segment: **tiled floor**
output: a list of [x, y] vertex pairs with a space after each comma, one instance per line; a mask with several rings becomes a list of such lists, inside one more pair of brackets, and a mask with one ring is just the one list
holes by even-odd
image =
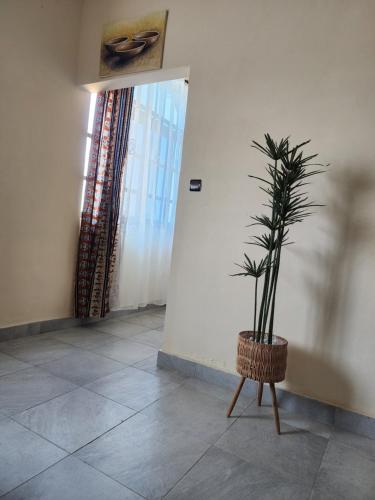
[[101, 322], [84, 328], [73, 328], [0, 343], [0, 497], [10, 500], [132, 500], [165, 498], [169, 500], [306, 500], [375, 500], [375, 441], [353, 434], [338, 431], [304, 418], [281, 411], [282, 436], [275, 435], [271, 408], [257, 408], [251, 398], [240, 397], [233, 419], [224, 417], [231, 395], [230, 391], [156, 367], [156, 355], [163, 338], [163, 313], [150, 311]]

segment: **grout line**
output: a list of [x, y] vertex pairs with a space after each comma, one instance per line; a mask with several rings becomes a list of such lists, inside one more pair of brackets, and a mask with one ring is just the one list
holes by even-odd
[[46, 471], [64, 460], [70, 456], [71, 455], [67, 455], [67, 456], [61, 458], [61, 459], [50, 465], [49, 466], [33, 476], [19, 484], [18, 485], [7, 492], [1, 495], [0, 498], [2, 498], [29, 482], [40, 475]]
[[[72, 347], [78, 351], [82, 351], [92, 353], [110, 360], [115, 361], [125, 366], [123, 367], [134, 366], [110, 357], [101, 353], [94, 350], [103, 346], [107, 345], [107, 342], [104, 342], [102, 346], [101, 345], [92, 347], [91, 348], [87, 347], [78, 346], [69, 342], [58, 339], [54, 337], [50, 337], [58, 343]], [[1, 377], [14, 373], [25, 370], [33, 368], [41, 368], [45, 364], [63, 359], [75, 353], [70, 352], [60, 357], [46, 360], [41, 363], [32, 363], [29, 361], [25, 361], [12, 355], [0, 351], [1, 353], [10, 357], [17, 361], [30, 365], [26, 367], [12, 372], [1, 375], [0, 376]], [[108, 344], [113, 343], [123, 340], [137, 344], [144, 345], [153, 348], [157, 354], [158, 348], [146, 343], [133, 340], [129, 340], [129, 338], [120, 337], [114, 334], [110, 334], [107, 332], [100, 332], [100, 333], [114, 336], [118, 340], [113, 340], [113, 342], [109, 340]], [[135, 363], [141, 362], [155, 355], [154, 354], [143, 359], [136, 361]], [[50, 374], [52, 373], [45, 369], [44, 369], [42, 370]], [[145, 333], [153, 330], [147, 330], [144, 332], [138, 332], [141, 333]], [[58, 377], [69, 381], [71, 381], [63, 377]], [[44, 332], [47, 333], [54, 333], [52, 332]], [[96, 332], [99, 330], [95, 330]]]
[[[84, 444], [72, 452], [69, 452], [70, 455], [74, 455], [81, 450], [87, 446], [91, 445], [92, 444], [96, 441], [100, 439], [107, 434], [115, 429], [135, 416], [140, 413], [140, 411], [134, 410], [135, 412], [117, 424], [103, 432], [103, 433]], [[84, 461], [83, 459], [80, 460]]]
[[311, 500], [313, 496], [315, 486], [317, 482], [318, 477], [321, 470], [324, 459], [327, 453], [328, 447], [330, 443], [331, 439], [331, 437], [330, 436], [327, 440], [327, 441], [319, 466], [315, 475], [315, 477], [311, 487], [311, 491], [310, 495], [309, 500]]
[[[121, 362], [118, 362], [124, 366], [115, 372], [108, 374], [81, 385], [79, 385], [64, 377], [55, 375], [44, 368], [42, 368], [42, 365], [35, 366], [31, 365], [30, 367], [17, 371], [21, 371], [34, 368], [38, 368], [46, 374], [70, 383], [76, 386], [76, 387], [31, 406], [11, 414], [3, 414], [7, 417], [11, 417], [38, 407], [59, 397], [70, 393], [80, 388], [83, 388], [96, 395], [103, 397], [108, 400], [121, 405], [136, 412], [139, 412], [165, 396], [182, 385], [177, 382], [165, 382], [166, 385], [174, 383], [178, 383], [178, 386], [150, 403], [140, 410], [131, 407], [97, 392], [90, 388], [86, 387], [92, 383], [98, 381], [102, 378], [125, 371], [128, 367], [145, 372], [159, 380], [156, 374], [148, 372], [133, 365], [127, 365]], [[117, 361], [103, 355], [101, 356], [112, 361]], [[141, 360], [136, 362], [137, 363], [145, 360]], [[58, 360], [50, 360], [54, 362]], [[14, 418], [13, 420], [17, 422]], [[70, 356], [68, 355], [63, 357]]]
[[[340, 440], [339, 438], [334, 439], [334, 440], [337, 445], [342, 446], [356, 452], [359, 455], [366, 460], [370, 461], [371, 462], [375, 462], [375, 456], [370, 456], [366, 453], [362, 451], [363, 450], [358, 447], [354, 446], [350, 444]], [[370, 438], [350, 432], [348, 433], [357, 436], [362, 437], [365, 439], [369, 439], [370, 441], [374, 441]], [[331, 435], [329, 441], [333, 440]]]
[[202, 454], [188, 469], [174, 484], [161, 498], [163, 499], [167, 497], [171, 491], [177, 487], [178, 485], [190, 472], [206, 455], [208, 452], [214, 445], [210, 444], [208, 447]]
[[[221, 433], [220, 434], [217, 440], [213, 443], [206, 443], [209, 445], [205, 452], [197, 459], [194, 463], [183, 475], [167, 492], [162, 498], [166, 498], [169, 493], [187, 476], [190, 472], [204, 457], [213, 447], [216, 447], [216, 444], [220, 439], [234, 424], [239, 418], [238, 416], [233, 419], [233, 420], [227, 428]], [[219, 398], [214, 398], [217, 399]]]
[[[102, 329], [99, 328], [101, 327], [96, 328], [93, 326], [88, 326], [87, 329], [89, 330], [93, 330], [100, 333], [105, 334], [116, 336], [117, 336], [116, 333], [109, 332]], [[146, 328], [145, 326], [146, 329], [139, 332], [136, 334], [144, 333], [151, 330], [150, 328]], [[135, 324], [133, 323], [126, 323], [124, 320], [123, 323], [128, 326], [135, 326]], [[128, 337], [119, 337], [124, 340]], [[143, 328], [143, 325], [136, 325], [138, 326], [142, 326]]]
[[[59, 375], [54, 374], [53, 372], [48, 370], [45, 368], [41, 368], [45, 373], [56, 377], [61, 378], [65, 381], [69, 382], [77, 386], [77, 388], [85, 388], [86, 390], [86, 386], [101, 379], [114, 374], [120, 372], [129, 367], [129, 365], [125, 365], [121, 363], [119, 361], [119, 364], [121, 364], [121, 368], [117, 368], [113, 371], [109, 373], [103, 375], [95, 376], [90, 380], [82, 383], [78, 383], [77, 381], [73, 381], [65, 376]], [[108, 359], [110, 358], [105, 358]]]
[[[124, 365], [124, 367], [133, 366], [129, 364], [110, 357], [109, 356], [95, 350], [95, 349], [99, 349], [108, 345], [117, 343], [119, 341], [123, 340], [127, 341], [131, 343], [139, 344], [143, 346], [146, 345], [139, 342], [130, 341], [126, 338], [119, 337], [113, 334], [107, 334], [114, 336], [118, 339], [116, 340], [110, 341], [101, 345], [90, 348], [86, 347], [79, 347], [73, 344], [67, 342], [59, 341], [62, 343], [69, 346], [73, 347], [77, 350], [88, 352], [102, 357], [110, 360], [115, 361]], [[31, 367], [39, 367], [51, 361], [57, 361], [66, 357], [72, 354], [74, 354], [71, 352], [59, 358], [49, 360], [44, 362], [37, 365], [31, 365]], [[138, 361], [136, 362], [140, 362], [156, 354], [154, 354]], [[154, 348], [157, 354], [158, 349]], [[108, 333], [106, 332], [99, 332], [102, 333]], [[152, 346], [147, 345], [151, 348]]]
[[24, 485], [33, 480], [51, 468], [55, 466], [67, 458], [72, 457], [80, 461], [100, 475], [104, 476], [141, 497], [147, 500], [143, 495], [133, 490], [126, 485], [120, 482], [116, 479], [103, 472], [76, 456], [74, 456], [75, 451], [74, 453], [70, 453], [64, 457], [57, 461], [33, 476], [21, 483], [14, 488], [1, 495], [0, 494], [0, 498], [2, 498]]
[[[126, 364], [126, 366], [132, 366], [131, 364], [127, 363], [127, 364], [123, 361], [120, 361], [117, 359], [109, 357], [109, 355], [104, 354], [96, 352], [97, 351], [91, 351], [97, 354], [113, 361], [116, 361], [125, 365]], [[147, 356], [146, 358], [141, 359], [138, 361], [135, 362], [137, 363], [143, 361], [149, 357], [151, 356]], [[143, 346], [146, 344], [141, 344], [137, 342], [131, 342], [139, 345]], [[157, 349], [153, 349], [156, 351], [157, 353]], [[149, 347], [151, 346], [146, 346]], [[120, 338], [119, 340], [121, 340]], [[115, 341], [114, 343], [116, 343]]]
[[[28, 411], [44, 404], [45, 403], [49, 402], [59, 397], [70, 393], [80, 388], [81, 387], [74, 384], [73, 385], [77, 386], [67, 391], [63, 392], [48, 399], [26, 408], [9, 414], [5, 414], [5, 416], [7, 416], [10, 418], [23, 412]], [[60, 377], [57, 377], [43, 370], [44, 373], [50, 375], [54, 376], [55, 378], [59, 378], [65, 382], [67, 382], [67, 380]]]
[[93, 465], [83, 460], [82, 458], [73, 455], [70, 455], [77, 459], [97, 472], [98, 472], [113, 481], [137, 495], [146, 500], [149, 500], [140, 493], [134, 490], [125, 484], [116, 479], [117, 478], [112, 477], [106, 473], [97, 468]]
[[[5, 373], [1, 375], [0, 376], [0, 381], [1, 379], [1, 378], [7, 376], [27, 370], [34, 368], [35, 368], [35, 366], [30, 364], [28, 367], [18, 369], [14, 371], [8, 372], [10, 373]], [[13, 358], [17, 361], [21, 361], [19, 359]]]
[[[158, 401], [169, 395], [173, 392], [181, 387], [185, 381], [185, 378], [181, 383], [175, 382], [165, 382], [166, 387], [171, 384], [177, 384], [177, 387], [172, 388], [164, 394], [149, 403], [141, 409], [136, 409], [128, 405], [121, 402], [115, 400], [92, 389], [85, 386], [80, 386], [83, 388], [110, 401], [123, 406], [129, 409], [134, 411], [135, 413], [128, 418], [131, 418], [141, 412]], [[114, 372], [113, 374], [123, 372], [127, 368], [133, 368], [140, 371], [144, 372], [150, 375], [159, 380], [161, 379], [152, 373], [146, 371], [138, 368], [133, 365], [128, 365], [124, 367], [124, 370], [119, 370], [118, 372]], [[90, 382], [85, 385], [89, 385], [92, 383]], [[92, 382], [100, 380], [101, 379], [97, 379]], [[107, 376], [113, 375], [111, 373]], [[105, 378], [105, 376], [101, 378]]]
[[[40, 362], [29, 361], [31, 360], [26, 361], [20, 358], [18, 358], [13, 355], [8, 354], [3, 352], [4, 351], [0, 351], [1, 353], [14, 358], [16, 360], [30, 365], [29, 368], [35, 368], [52, 361], [57, 361], [66, 357], [74, 353], [70, 352], [69, 352], [57, 358], [53, 358]], [[58, 344], [62, 344], [64, 346], [74, 347], [75, 349], [80, 350], [78, 349], [85, 350], [72, 345], [65, 342], [60, 341], [57, 339], [53, 338], [53, 340], [57, 342]], [[22, 369], [16, 371], [19, 371], [24, 370], [24, 368]]]
[[[143, 495], [135, 490], [134, 490], [127, 485], [121, 482], [115, 478], [110, 476], [104, 472], [97, 469], [93, 466], [90, 464], [85, 464], [87, 465], [97, 472], [98, 472], [102, 474], [106, 477], [120, 485], [122, 487], [127, 489], [141, 498], [142, 498], [146, 500], [148, 499]], [[76, 458], [84, 463], [87, 463], [77, 457], [74, 458]]]
[[52, 441], [46, 437], [40, 434], [36, 431], [28, 427], [24, 424], [11, 417], [9, 417], [13, 422], [19, 425], [29, 432], [36, 435], [37, 436], [45, 441], [46, 441], [55, 447], [56, 447], [67, 454], [64, 458], [72, 453], [61, 446]]
[[[130, 406], [115, 400], [93, 390], [93, 389], [82, 386], [82, 387], [91, 392], [95, 394], [103, 397], [113, 402], [121, 405], [125, 407], [134, 411], [135, 413], [125, 420], [127, 420], [142, 412], [146, 409], [162, 399], [166, 397], [183, 386], [186, 380], [185, 378], [181, 383], [175, 382], [165, 382], [166, 387], [171, 384], [177, 384], [177, 387], [172, 388], [164, 394], [149, 403], [140, 409], [136, 409]], [[153, 376], [160, 381], [157, 376], [152, 373], [145, 371], [147, 370], [142, 370], [138, 368], [133, 365], [129, 365], [125, 368], [134, 368], [149, 374]], [[99, 437], [95, 439], [97, 439], [102, 436], [97, 436]], [[90, 383], [86, 384], [89, 385]], [[117, 373], [119, 372], [114, 372]]]
[[[91, 392], [96, 395], [108, 400], [112, 402], [120, 405], [135, 412], [135, 413], [131, 415], [131, 416], [124, 420], [125, 421], [135, 415], [141, 411], [134, 408], [121, 402], [115, 400], [111, 398], [110, 397], [97, 392], [93, 389], [83, 386], [81, 387], [90, 392]], [[90, 383], [86, 384], [89, 385]]]

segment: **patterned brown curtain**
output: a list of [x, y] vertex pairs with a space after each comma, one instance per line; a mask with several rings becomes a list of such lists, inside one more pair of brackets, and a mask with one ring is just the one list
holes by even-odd
[[109, 296], [116, 255], [117, 235], [120, 202], [121, 182], [127, 149], [128, 138], [133, 96], [133, 88], [102, 92], [97, 95], [97, 99], [94, 120], [92, 141], [88, 167], [86, 189], [81, 224], [76, 274], [75, 297], [75, 316], [79, 318], [92, 317], [103, 317], [109, 310]]

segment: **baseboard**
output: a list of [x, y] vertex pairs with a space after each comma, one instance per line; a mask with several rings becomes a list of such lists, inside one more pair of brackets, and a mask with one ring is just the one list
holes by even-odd
[[0, 328], [0, 342], [3, 341], [15, 339], [63, 329], [81, 326], [85, 326], [105, 320], [110, 319], [115, 319], [120, 316], [122, 317], [145, 311], [162, 309], [163, 306], [150, 305], [145, 307], [132, 310], [119, 310], [110, 312], [105, 318], [87, 318], [83, 319], [71, 318], [65, 318], [48, 320]]
[[[280, 407], [288, 411], [300, 414], [322, 423], [331, 425], [340, 429], [363, 435], [370, 438], [375, 439], [375, 418], [368, 417], [312, 399], [298, 395], [292, 393], [283, 389], [277, 389], [277, 396]], [[198, 379], [233, 390], [237, 387], [240, 379], [238, 375], [228, 373], [161, 351], [158, 351], [157, 366], [175, 370], [187, 376]], [[255, 396], [257, 385], [254, 381], [248, 380], [244, 386], [243, 390], [246, 395]], [[270, 397], [267, 390], [264, 394], [265, 402], [271, 403]]]

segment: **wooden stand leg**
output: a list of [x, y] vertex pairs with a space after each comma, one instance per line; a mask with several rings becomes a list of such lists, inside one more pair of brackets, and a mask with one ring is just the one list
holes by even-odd
[[273, 383], [269, 383], [270, 387], [272, 398], [273, 411], [274, 415], [276, 430], [279, 435], [280, 433], [280, 424], [279, 417], [277, 400], [275, 388], [275, 384]]
[[258, 406], [261, 406], [262, 401], [263, 389], [263, 382], [258, 382], [257, 402]]
[[227, 413], [227, 417], [230, 417], [236, 403], [241, 391], [243, 386], [246, 379], [245, 377], [242, 377], [240, 382], [235, 393], [231, 403], [228, 409]]

